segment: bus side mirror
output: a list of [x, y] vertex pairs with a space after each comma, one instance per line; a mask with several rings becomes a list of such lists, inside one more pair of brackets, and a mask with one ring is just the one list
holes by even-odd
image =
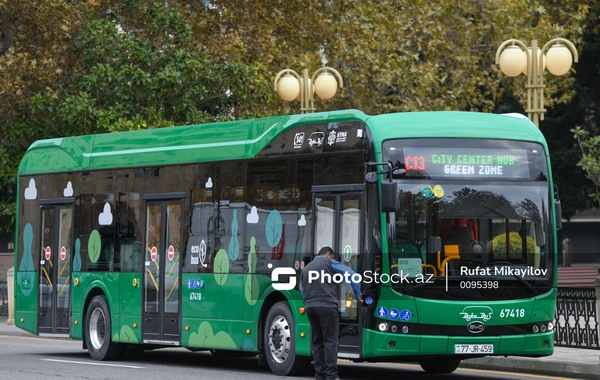
[[561, 202], [559, 198], [559, 193], [558, 188], [555, 184], [554, 187], [554, 198], [555, 214], [555, 218], [556, 230], [560, 230], [562, 227], [562, 213]]
[[557, 199], [555, 199], [554, 203], [555, 207], [555, 211], [556, 229], [559, 230], [562, 228], [562, 214], [561, 201]]
[[398, 196], [398, 186], [396, 182], [381, 181], [381, 212], [397, 212]]

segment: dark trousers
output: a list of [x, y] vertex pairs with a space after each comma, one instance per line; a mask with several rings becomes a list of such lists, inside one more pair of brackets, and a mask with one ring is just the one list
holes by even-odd
[[311, 331], [313, 362], [316, 378], [323, 379], [335, 379], [338, 377], [337, 360], [338, 347], [339, 319], [337, 308], [307, 308], [306, 312], [310, 323]]

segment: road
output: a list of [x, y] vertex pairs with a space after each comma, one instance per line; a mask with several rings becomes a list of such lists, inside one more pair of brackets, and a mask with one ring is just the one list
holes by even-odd
[[[193, 352], [183, 349], [165, 349], [145, 352], [139, 360], [130, 360], [115, 362], [100, 362], [91, 360], [86, 351], [81, 349], [81, 342], [77, 341], [32, 337], [0, 336], [0, 379], [10, 380], [15, 379], [41, 380], [58, 379], [142, 379], [146, 380], [197, 379], [223, 380], [240, 379], [262, 380], [267, 379], [295, 379], [300, 380], [315, 379], [309, 371], [306, 376], [294, 377], [282, 377], [272, 374], [267, 366], [258, 366], [256, 358], [228, 359], [215, 358], [209, 352]], [[459, 379], [474, 380], [482, 379], [499, 380], [568, 379], [557, 377], [466, 369], [460, 369], [450, 375], [440, 377], [426, 374], [417, 364], [368, 364], [339, 361], [340, 377], [345, 380], [382, 379], [410, 379], [425, 380], [434, 379], [455, 380]]]

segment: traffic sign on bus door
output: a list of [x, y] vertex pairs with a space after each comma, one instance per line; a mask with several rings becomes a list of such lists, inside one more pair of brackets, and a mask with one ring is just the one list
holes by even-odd
[[173, 260], [174, 256], [174, 248], [173, 246], [169, 246], [168, 251], [168, 258], [169, 260]]
[[66, 249], [63, 245], [63, 247], [61, 247], [60, 256], [61, 260], [65, 260], [66, 256]]
[[45, 256], [46, 260], [50, 260], [51, 256], [51, 249], [48, 245], [45, 249]]
[[156, 247], [152, 247], [151, 250], [151, 259], [152, 261], [156, 261], [157, 257], [157, 251]]

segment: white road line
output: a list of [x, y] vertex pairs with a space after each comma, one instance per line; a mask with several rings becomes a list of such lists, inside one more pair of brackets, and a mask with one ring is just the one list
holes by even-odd
[[115, 364], [101, 363], [90, 362], [72, 361], [68, 360], [48, 359], [42, 359], [40, 360], [48, 361], [65, 363], [78, 364], [90, 365], [103, 366], [120, 367], [127, 368], [140, 369], [145, 368], [140, 366], [124, 365]]

